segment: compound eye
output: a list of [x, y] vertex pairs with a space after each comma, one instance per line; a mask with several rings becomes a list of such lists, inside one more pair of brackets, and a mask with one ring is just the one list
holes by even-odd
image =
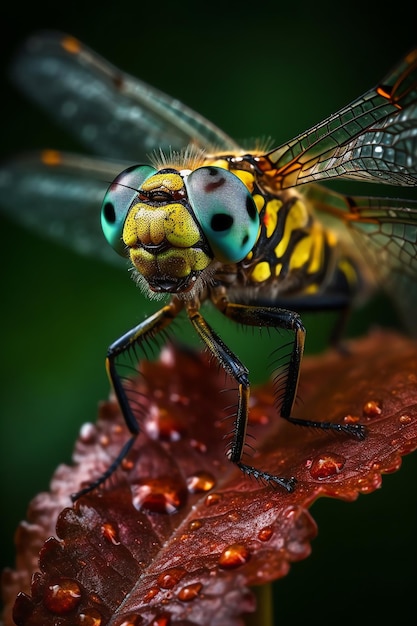
[[103, 200], [101, 212], [101, 223], [103, 232], [109, 244], [114, 248], [116, 252], [122, 256], [127, 256], [126, 249], [122, 239], [123, 227], [129, 210], [143, 182], [158, 170], [148, 165], [134, 165], [121, 172], [114, 180], [109, 187]]
[[225, 169], [213, 166], [203, 166], [193, 171], [185, 180], [185, 184], [190, 202], [192, 208], [203, 232], [217, 260], [223, 263], [232, 263], [241, 261], [252, 249], [257, 239], [259, 228], [259, 215], [252, 196], [242, 181], [234, 174]]

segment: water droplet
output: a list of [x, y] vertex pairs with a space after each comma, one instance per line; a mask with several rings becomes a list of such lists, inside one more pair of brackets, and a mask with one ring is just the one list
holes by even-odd
[[102, 434], [104, 435], [101, 435], [99, 440], [100, 444], [102, 447], [106, 447], [108, 446], [110, 442], [110, 438], [106, 435]]
[[98, 611], [94, 609], [87, 609], [79, 614], [77, 619], [78, 623], [78, 626], [101, 626], [102, 622], [102, 617]]
[[226, 569], [230, 569], [238, 567], [243, 565], [249, 560], [250, 554], [248, 549], [243, 544], [235, 543], [231, 545], [224, 549], [219, 559], [219, 567]]
[[344, 417], [343, 420], [345, 424], [355, 424], [359, 422], [360, 420], [361, 419], [357, 416], [353, 416], [349, 414]]
[[148, 434], [152, 439], [171, 442], [180, 440], [186, 433], [186, 428], [183, 422], [177, 417], [163, 408], [160, 408], [156, 405], [152, 405], [149, 412], [149, 416], [145, 423], [145, 427]]
[[150, 624], [150, 626], [170, 626], [171, 622], [171, 618], [170, 614], [166, 613], [164, 613], [154, 618]]
[[271, 537], [273, 533], [273, 528], [271, 527], [264, 527], [259, 531], [258, 535], [258, 539], [265, 542], [269, 540]]
[[44, 600], [47, 609], [53, 613], [58, 614], [63, 614], [72, 611], [77, 607], [81, 600], [81, 588], [75, 580], [67, 579], [61, 579], [58, 583], [48, 585], [45, 591]]
[[206, 453], [207, 451], [207, 446], [205, 443], [198, 441], [194, 439], [191, 439], [189, 443], [194, 449], [201, 453]]
[[400, 416], [399, 420], [402, 425], [406, 425], [412, 422], [412, 418], [408, 415], [405, 414]]
[[79, 436], [81, 441], [86, 444], [94, 442], [96, 434], [96, 430], [95, 426], [91, 423], [86, 423], [81, 426], [81, 427]]
[[379, 402], [374, 400], [370, 401], [366, 402], [363, 407], [363, 415], [367, 417], [376, 417], [382, 414], [382, 409]]
[[157, 578], [157, 583], [160, 588], [167, 589], [173, 589], [179, 582], [183, 578], [186, 573], [185, 569], [181, 567], [174, 568], [176, 567], [163, 571]]
[[250, 423], [253, 424], [265, 425], [269, 423], [270, 419], [261, 406], [255, 406], [251, 408], [250, 413]]
[[161, 363], [167, 367], [171, 368], [175, 368], [175, 357], [174, 352], [171, 348], [170, 346], [164, 346], [161, 351], [159, 359]]
[[334, 453], [326, 455], [323, 455], [315, 458], [309, 470], [311, 475], [315, 479], [323, 479], [340, 473], [344, 466], [346, 461], [344, 457]]
[[147, 603], [151, 601], [160, 591], [160, 588], [158, 587], [153, 587], [151, 588], [150, 588], [143, 598], [143, 602]]
[[181, 507], [185, 505], [187, 498], [187, 491], [183, 483], [169, 477], [164, 478], [146, 479], [135, 484], [132, 488], [134, 493], [133, 500], [134, 506], [139, 510], [142, 508], [155, 513], [166, 513], [171, 514], [177, 512]]
[[202, 522], [199, 520], [193, 520], [189, 522], [189, 529], [190, 531], [194, 531], [200, 529], [202, 526]]
[[191, 493], [197, 493], [206, 492], [213, 488], [215, 484], [215, 479], [211, 473], [202, 471], [203, 472], [198, 472], [192, 476], [188, 477], [186, 482], [187, 482], [188, 491]]
[[205, 505], [208, 506], [212, 506], [219, 503], [222, 499], [222, 495], [217, 493], [211, 493], [213, 494], [208, 494], [205, 499]]
[[180, 404], [183, 406], [187, 406], [191, 403], [189, 397], [174, 392], [170, 394], [169, 399], [171, 403], [176, 404]]
[[179, 591], [178, 596], [179, 599], [184, 602], [188, 602], [193, 600], [197, 597], [201, 590], [203, 585], [199, 581], [188, 585], [184, 587]]
[[126, 458], [122, 460], [121, 465], [122, 469], [126, 471], [128, 471], [132, 470], [135, 464], [134, 461], [130, 460], [127, 458]]
[[120, 545], [120, 541], [118, 539], [117, 528], [116, 530], [115, 526], [110, 523], [104, 523], [101, 527], [101, 528], [103, 535], [107, 540], [115, 545]]

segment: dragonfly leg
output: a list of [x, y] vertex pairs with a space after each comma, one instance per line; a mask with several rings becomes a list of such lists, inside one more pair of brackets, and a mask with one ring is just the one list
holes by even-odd
[[362, 441], [365, 437], [366, 429], [362, 424], [341, 424], [330, 422], [301, 419], [291, 416], [297, 391], [301, 364], [304, 349], [305, 329], [298, 313], [285, 309], [275, 307], [244, 305], [229, 302], [225, 296], [221, 295], [214, 301], [219, 310], [228, 317], [241, 324], [253, 326], [282, 328], [294, 332], [294, 341], [288, 365], [280, 412], [281, 417], [294, 424], [307, 427], [338, 432], [342, 432]]
[[140, 431], [139, 425], [130, 405], [129, 400], [120, 375], [117, 370], [116, 359], [136, 343], [140, 344], [156, 335], [169, 325], [177, 315], [182, 307], [178, 301], [174, 300], [146, 319], [121, 337], [109, 347], [106, 360], [106, 369], [128, 429], [131, 435], [117, 456], [104, 473], [86, 487], [71, 496], [71, 500], [75, 501], [82, 496], [87, 494], [102, 484], [115, 472], [127, 455]]
[[189, 318], [195, 329], [209, 350], [228, 374], [235, 379], [238, 384], [238, 402], [233, 431], [233, 437], [227, 455], [230, 461], [234, 463], [245, 473], [267, 483], [277, 484], [289, 492], [293, 491], [296, 482], [294, 478], [281, 477], [258, 469], [242, 462], [243, 449], [245, 444], [249, 407], [250, 385], [249, 381], [248, 370], [209, 325], [196, 308], [188, 306], [187, 311]]

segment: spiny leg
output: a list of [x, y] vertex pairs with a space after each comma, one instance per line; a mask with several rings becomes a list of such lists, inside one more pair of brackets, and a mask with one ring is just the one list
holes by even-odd
[[189, 304], [187, 311], [189, 318], [195, 329], [210, 351], [227, 373], [235, 379], [238, 384], [238, 404], [233, 433], [233, 437], [228, 454], [228, 459], [234, 463], [245, 473], [267, 483], [274, 483], [279, 485], [289, 492], [293, 491], [295, 484], [295, 478], [280, 477], [260, 470], [252, 466], [242, 463], [243, 448], [245, 444], [248, 415], [248, 405], [250, 393], [250, 386], [248, 374], [248, 370], [208, 324], [196, 308]]
[[136, 343], [140, 344], [152, 338], [166, 328], [178, 314], [182, 307], [178, 301], [174, 301], [159, 310], [122, 336], [109, 347], [106, 360], [106, 369], [128, 429], [131, 435], [114, 460], [105, 472], [90, 484], [71, 496], [71, 500], [75, 501], [82, 496], [87, 494], [102, 484], [115, 472], [127, 455], [140, 431], [138, 423], [130, 405], [126, 390], [123, 385], [122, 379], [117, 370], [116, 359]]
[[292, 412], [297, 391], [301, 364], [304, 348], [305, 330], [300, 317], [296, 312], [275, 307], [244, 305], [229, 302], [224, 294], [220, 294], [213, 301], [221, 312], [231, 319], [241, 324], [253, 326], [282, 328], [294, 332], [294, 341], [287, 369], [287, 373], [280, 412], [281, 417], [294, 424], [307, 427], [345, 433], [359, 440], [364, 440], [366, 431], [365, 426], [358, 424], [339, 424], [331, 422], [300, 419], [292, 416]]

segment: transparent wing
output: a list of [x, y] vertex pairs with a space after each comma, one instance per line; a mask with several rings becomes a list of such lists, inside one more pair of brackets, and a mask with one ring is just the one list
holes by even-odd
[[320, 218], [323, 216], [327, 226], [332, 226], [338, 230], [344, 227], [349, 233], [366, 264], [382, 288], [387, 292], [410, 331], [417, 335], [417, 201], [388, 198], [358, 197], [348, 197], [317, 185], [306, 187], [304, 195], [311, 200]]
[[154, 149], [182, 151], [189, 143], [201, 148], [236, 149], [237, 144], [213, 124], [181, 103], [139, 80], [119, 70], [71, 36], [53, 32], [41, 32], [28, 40], [17, 56], [10, 74], [21, 90], [45, 109], [95, 153], [114, 159], [118, 158], [136, 163], [147, 158]]
[[414, 50], [373, 89], [369, 91], [346, 107], [288, 143], [276, 148], [260, 159], [260, 167], [275, 177], [278, 187], [287, 188], [304, 183], [318, 181], [336, 177], [414, 187], [417, 183], [417, 50]]
[[52, 239], [85, 255], [92, 255], [107, 262], [126, 265], [107, 243], [101, 230], [100, 211], [103, 198], [107, 187], [117, 174], [126, 167], [124, 163], [106, 161], [101, 159], [61, 153], [56, 151], [46, 151], [39, 154], [34, 154], [11, 161], [0, 168], [0, 204], [3, 213], [42, 236]]

